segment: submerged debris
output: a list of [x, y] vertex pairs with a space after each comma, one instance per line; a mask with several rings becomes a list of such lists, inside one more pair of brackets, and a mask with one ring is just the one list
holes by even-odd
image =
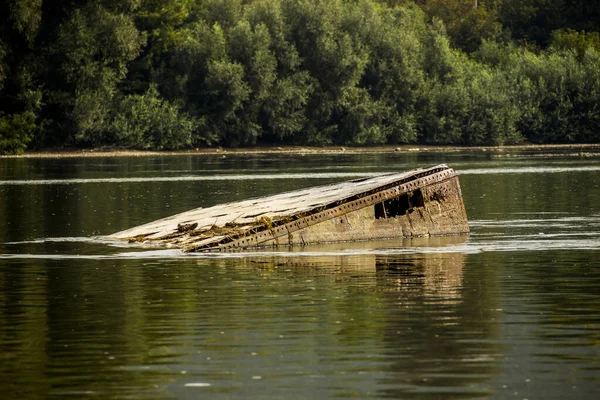
[[233, 250], [242, 248], [286, 245], [290, 246], [317, 243], [467, 233], [469, 228], [463, 203], [458, 178], [453, 170], [444, 164], [435, 167], [407, 172], [360, 179], [285, 193], [277, 195], [193, 210], [111, 235], [109, 239], [175, 246], [187, 251]]

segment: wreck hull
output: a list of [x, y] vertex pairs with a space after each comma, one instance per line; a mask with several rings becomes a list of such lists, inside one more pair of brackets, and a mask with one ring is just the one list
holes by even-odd
[[209, 251], [232, 251], [249, 248], [280, 246], [300, 246], [312, 244], [396, 238], [463, 234], [470, 232], [458, 178], [453, 170], [443, 164], [432, 168], [357, 180], [281, 194], [274, 196], [194, 210], [114, 234], [107, 238], [178, 247], [188, 252]]
[[[288, 242], [283, 244], [299, 245], [316, 243], [370, 240], [407, 237], [432, 236], [465, 233], [469, 231], [466, 215], [461, 197], [455, 195], [453, 199], [448, 198], [442, 203], [437, 200], [426, 200], [423, 206], [413, 208], [402, 215], [376, 218], [375, 205], [365, 207], [299, 230], [288, 236]], [[456, 178], [452, 180], [425, 188], [426, 196], [428, 192], [436, 193], [442, 190], [458, 194], [458, 182]], [[277, 240], [273, 240], [266, 245], [276, 244]]]
[[[263, 234], [244, 238], [219, 246], [221, 250], [233, 250], [237, 248], [254, 247], [301, 246], [313, 244], [361, 241], [383, 239], [464, 234], [470, 231], [457, 176], [443, 182], [416, 189], [422, 191], [424, 200], [422, 205], [409, 208], [403, 215], [376, 216], [376, 206], [382, 202], [376, 200], [365, 206], [361, 204], [349, 204], [311, 216], [304, 221], [295, 222], [265, 231]], [[415, 191], [399, 193], [388, 198], [395, 199], [405, 193], [409, 195]], [[444, 199], [438, 199], [439, 193], [444, 193]], [[361, 207], [353, 211], [348, 211], [355, 207]]]

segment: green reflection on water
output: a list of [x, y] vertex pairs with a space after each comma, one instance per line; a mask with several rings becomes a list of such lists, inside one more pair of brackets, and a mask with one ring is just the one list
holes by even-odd
[[[305, 398], [309, 397], [416, 398], [513, 396], [555, 398], [592, 396], [598, 386], [598, 312], [600, 280], [597, 245], [600, 237], [600, 189], [595, 170], [523, 173], [501, 171], [518, 167], [594, 167], [597, 161], [568, 155], [504, 157], [467, 153], [463, 154], [230, 157], [223, 158], [179, 157], [46, 160], [1, 160], [0, 179], [89, 179], [145, 177], [248, 175], [248, 179], [219, 180], [0, 185], [0, 379], [0, 387], [6, 398], [72, 397], [131, 398], [199, 398], [218, 395], [230, 398]], [[458, 170], [473, 233], [470, 237], [350, 244], [310, 248], [295, 252], [260, 252], [228, 257], [178, 257], [168, 252], [156, 259], [134, 251], [80, 239], [109, 233], [192, 208], [342, 180], [337, 177], [316, 177], [314, 173], [336, 172], [353, 173], [402, 170], [446, 162]], [[290, 179], [252, 179], [252, 175], [299, 173], [307, 176]], [[483, 168], [497, 169], [498, 173], [468, 173]], [[44, 238], [73, 238], [53, 242]]]

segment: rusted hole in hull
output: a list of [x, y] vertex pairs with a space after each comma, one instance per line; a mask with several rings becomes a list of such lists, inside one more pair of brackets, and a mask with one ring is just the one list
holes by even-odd
[[387, 218], [393, 218], [410, 213], [417, 207], [424, 207], [424, 199], [421, 189], [416, 189], [418, 190], [403, 194], [395, 198], [390, 199], [374, 205], [375, 219]]

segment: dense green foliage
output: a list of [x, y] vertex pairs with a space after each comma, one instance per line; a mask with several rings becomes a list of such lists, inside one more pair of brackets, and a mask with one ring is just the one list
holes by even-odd
[[7, 153], [14, 153], [19, 154], [23, 152], [31, 140], [36, 126], [34, 122], [36, 116], [30, 111], [19, 114], [4, 115], [1, 111], [0, 114], [0, 154]]
[[403, 0], [124, 0], [6, 0], [0, 7], [0, 153], [20, 152], [29, 147], [108, 146], [147, 149], [174, 149], [201, 145], [243, 146], [259, 144], [358, 145], [414, 143], [476, 145], [496, 145], [522, 142], [549, 143], [600, 142], [600, 7], [576, 0], [422, 0], [414, 2]]

